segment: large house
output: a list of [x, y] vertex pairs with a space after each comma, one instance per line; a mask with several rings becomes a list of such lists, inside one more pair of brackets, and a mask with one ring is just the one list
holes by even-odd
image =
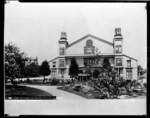
[[103, 61], [105, 57], [109, 57], [109, 61], [112, 67], [117, 70], [119, 76], [124, 78], [125, 79], [137, 79], [137, 69], [138, 63], [137, 59], [131, 58], [133, 57], [128, 56], [123, 53], [123, 38], [121, 32], [121, 28], [116, 28], [115, 30], [115, 34], [113, 39], [113, 43], [100, 38], [93, 35], [89, 34], [79, 39], [74, 42], [69, 44], [67, 40], [66, 32], [63, 32], [62, 31], [60, 40], [58, 41], [59, 45], [59, 56], [55, 58], [50, 61], [49, 62], [51, 69], [51, 78], [57, 78], [70, 79], [69, 72], [70, 63], [72, 58], [75, 57], [76, 60], [79, 66], [79, 70], [82, 70], [84, 73], [89, 65], [91, 68], [91, 72], [92, 72], [96, 69], [102, 66]]

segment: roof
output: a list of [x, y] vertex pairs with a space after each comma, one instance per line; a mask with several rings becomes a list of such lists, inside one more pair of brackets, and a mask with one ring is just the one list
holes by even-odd
[[136, 59], [131, 57], [124, 54], [122, 55], [132, 59], [136, 61], [139, 61]]
[[110, 42], [103, 39], [102, 39], [90, 34], [87, 34], [87, 35], [79, 39], [72, 43], [67, 46], [68, 49], [70, 47], [81, 41], [90, 36], [98, 40], [99, 41], [106, 43], [112, 46], [113, 46], [113, 43]]
[[49, 61], [49, 63], [58, 58], [58, 57], [55, 58]]

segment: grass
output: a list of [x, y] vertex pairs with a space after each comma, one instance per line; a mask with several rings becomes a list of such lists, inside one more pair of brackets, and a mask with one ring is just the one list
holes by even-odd
[[[13, 92], [13, 96], [18, 98], [19, 97], [23, 99], [24, 98], [35, 98], [33, 99], [38, 98], [36, 99], [40, 98], [44, 98], [42, 99], [47, 98], [52, 98], [53, 96], [53, 95], [45, 91], [38, 89], [25, 86], [18, 86], [20, 85], [16, 86]], [[5, 97], [6, 99], [11, 96], [12, 96], [12, 92], [11, 87], [12, 89], [12, 85], [6, 85], [5, 88]]]

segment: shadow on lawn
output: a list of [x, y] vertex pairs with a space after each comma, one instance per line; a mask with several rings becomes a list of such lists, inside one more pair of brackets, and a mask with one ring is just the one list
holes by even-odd
[[43, 99], [41, 100], [46, 99], [56, 99], [56, 96], [54, 96], [51, 94], [45, 91], [30, 87], [24, 86], [20, 86], [18, 85], [13, 88], [13, 91], [12, 89], [12, 85], [5, 85], [5, 99], [9, 100], [10, 99], [19, 99], [17, 100], [22, 99], [28, 100], [29, 98], [29, 100], [34, 99]]

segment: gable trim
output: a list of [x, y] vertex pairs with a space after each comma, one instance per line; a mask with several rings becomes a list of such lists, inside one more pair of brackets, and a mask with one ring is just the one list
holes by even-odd
[[87, 34], [87, 35], [75, 41], [67, 46], [67, 48], [68, 48], [83, 40], [89, 36], [90, 36], [98, 40], [99, 41], [106, 43], [111, 46], [113, 46], [113, 43], [110, 42], [103, 39], [102, 39], [90, 34]]

